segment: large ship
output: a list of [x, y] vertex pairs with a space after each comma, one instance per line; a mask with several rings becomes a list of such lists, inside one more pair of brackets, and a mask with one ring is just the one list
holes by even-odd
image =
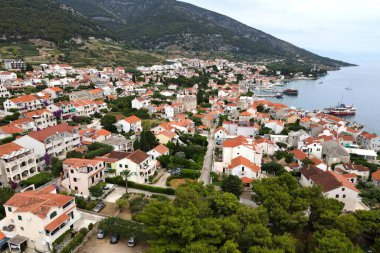
[[346, 116], [355, 115], [357, 110], [357, 109], [352, 106], [347, 105], [343, 104], [339, 104], [341, 105], [331, 107], [325, 109], [325, 112], [331, 115], [340, 116]]
[[283, 94], [291, 96], [297, 96], [298, 94], [298, 90], [296, 89], [287, 89], [283, 91]]

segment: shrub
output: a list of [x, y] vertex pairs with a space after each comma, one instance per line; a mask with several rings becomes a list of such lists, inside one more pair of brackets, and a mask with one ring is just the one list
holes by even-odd
[[88, 232], [89, 231], [85, 228], [82, 228], [77, 235], [75, 235], [71, 241], [62, 249], [61, 253], [69, 253], [71, 252], [82, 243], [85, 237], [85, 236]]
[[27, 179], [20, 182], [21, 185], [24, 186], [29, 186], [34, 184], [36, 188], [37, 188], [51, 181], [53, 177], [51, 173], [45, 172], [40, 172], [40, 173]]
[[91, 223], [88, 225], [88, 230], [91, 231], [93, 229], [94, 225], [95, 224]]
[[[147, 191], [151, 192], [164, 194], [169, 195], [173, 195], [175, 194], [175, 190], [172, 188], [164, 188], [147, 185], [135, 183], [135, 182], [128, 181], [128, 187]], [[123, 187], [125, 186], [125, 181], [122, 176], [118, 176], [116, 177], [110, 178], [106, 178], [106, 180], [105, 180], [107, 183], [116, 184]]]
[[182, 169], [180, 173], [180, 175], [182, 178], [197, 179], [200, 177], [201, 173], [199, 170]]

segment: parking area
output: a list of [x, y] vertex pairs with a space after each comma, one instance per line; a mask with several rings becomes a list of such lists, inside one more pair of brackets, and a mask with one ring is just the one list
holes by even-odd
[[109, 241], [109, 236], [105, 236], [107, 237], [103, 239], [97, 239], [96, 234], [90, 238], [78, 251], [78, 253], [104, 253], [108, 252], [117, 253], [135, 253], [144, 252], [148, 249], [147, 245], [146, 245], [141, 242], [137, 242], [136, 246], [132, 248], [127, 246], [127, 239], [125, 238], [121, 238], [119, 242], [116, 244], [111, 244]]

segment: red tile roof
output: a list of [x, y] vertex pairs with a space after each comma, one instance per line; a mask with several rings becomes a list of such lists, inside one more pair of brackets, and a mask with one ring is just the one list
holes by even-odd
[[68, 220], [69, 220], [69, 216], [65, 213], [64, 213], [55, 219], [50, 223], [45, 226], [44, 229], [51, 232], [52, 231], [53, 231], [57, 228], [63, 223]]
[[68, 132], [72, 133], [74, 131], [75, 127], [70, 126], [64, 123], [58, 125], [50, 127], [47, 128], [39, 131], [35, 131], [28, 134], [28, 136], [40, 141], [43, 142], [49, 137], [54, 135], [58, 133]]
[[10, 198], [4, 205], [5, 206], [17, 207], [17, 210], [14, 212], [30, 212], [44, 219], [49, 212], [50, 212], [51, 208], [56, 207], [60, 207], [64, 205], [70, 201], [74, 199], [74, 197], [51, 193], [46, 193], [43, 188], [42, 190], [38, 190], [28, 191], [20, 193], [17, 193]]
[[134, 115], [131, 116], [124, 119], [125, 121], [131, 124], [135, 123], [139, 121], [141, 121], [141, 119]]

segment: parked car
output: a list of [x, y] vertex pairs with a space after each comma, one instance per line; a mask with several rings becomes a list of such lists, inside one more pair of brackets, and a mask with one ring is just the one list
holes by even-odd
[[134, 247], [136, 243], [135, 239], [133, 238], [135, 237], [130, 237], [128, 241], [128, 247]]
[[98, 213], [99, 212], [105, 207], [105, 203], [102, 201], [100, 201], [95, 207], [92, 211]]
[[97, 234], [97, 238], [100, 239], [101, 239], [105, 238], [106, 234], [103, 230], [99, 230]]
[[116, 234], [112, 234], [114, 235], [111, 235], [110, 239], [110, 243], [113, 244], [117, 244], [119, 242], [120, 238], [120, 236]]

